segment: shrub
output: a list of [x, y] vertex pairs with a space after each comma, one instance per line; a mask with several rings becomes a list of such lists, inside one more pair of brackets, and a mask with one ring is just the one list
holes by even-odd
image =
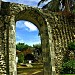
[[75, 48], [75, 42], [70, 42], [68, 45], [68, 49], [71, 50], [73, 50], [74, 52]]
[[19, 53], [18, 59], [18, 63], [23, 63], [24, 61], [24, 54], [22, 52], [20, 55]]
[[64, 74], [75, 74], [75, 60], [70, 60], [67, 62], [63, 63], [61, 73]]

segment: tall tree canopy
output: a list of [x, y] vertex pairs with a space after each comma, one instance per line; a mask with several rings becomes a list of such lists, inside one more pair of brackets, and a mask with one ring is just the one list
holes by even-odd
[[42, 54], [42, 51], [41, 44], [37, 44], [33, 45], [33, 48], [35, 48], [34, 52], [37, 50], [39, 54]]
[[[44, 7], [43, 5], [43, 9], [46, 8], [52, 11], [60, 11], [61, 9], [61, 11], [65, 10], [70, 11], [74, 9], [75, 5], [75, 0], [50, 0], [50, 2], [48, 2]], [[47, 1], [49, 0], [41, 0], [38, 4], [38, 6], [42, 3]]]
[[16, 43], [16, 49], [21, 51], [24, 50], [28, 49], [28, 47], [31, 47], [26, 44], [22, 43], [18, 43], [17, 45]]

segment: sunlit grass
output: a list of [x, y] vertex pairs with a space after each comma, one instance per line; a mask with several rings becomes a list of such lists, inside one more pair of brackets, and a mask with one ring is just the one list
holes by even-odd
[[43, 64], [32, 64], [33, 67], [27, 67], [24, 65], [18, 65], [17, 70], [18, 75], [20, 74], [20, 75], [24, 74], [25, 75], [31, 74], [36, 72], [43, 71]]

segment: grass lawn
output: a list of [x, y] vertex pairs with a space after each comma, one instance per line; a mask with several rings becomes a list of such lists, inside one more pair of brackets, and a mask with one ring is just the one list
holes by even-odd
[[17, 70], [17, 74], [20, 75], [32, 75], [32, 73], [39, 72], [39, 71], [43, 71], [43, 65], [41, 64], [33, 64], [32, 63], [33, 67], [28, 67], [21, 65], [23, 66], [19, 65], [18, 64]]
[[18, 70], [18, 74], [23, 75], [21, 74], [25, 74], [28, 75], [38, 71], [42, 71], [42, 69], [32, 69], [26, 68], [28, 69], [23, 68], [19, 68]]

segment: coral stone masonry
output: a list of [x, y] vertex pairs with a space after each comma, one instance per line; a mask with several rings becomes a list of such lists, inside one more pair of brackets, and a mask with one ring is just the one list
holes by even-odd
[[1, 11], [0, 9], [0, 75], [17, 75], [16, 54], [16, 38], [15, 36], [16, 32], [15, 30], [16, 26], [16, 22], [20, 20], [26, 20], [32, 22], [39, 30], [41, 38], [42, 51], [43, 61], [44, 68], [42, 69], [44, 70], [43, 74], [46, 75], [59, 75], [63, 60], [63, 58], [64, 54], [67, 49], [67, 45], [70, 41], [71, 42], [75, 41], [74, 34], [75, 36], [75, 18], [71, 15], [68, 17], [64, 15], [60, 15], [56, 13], [46, 10], [39, 8], [32, 7], [21, 4], [6, 2], [1, 2], [0, 7]]

